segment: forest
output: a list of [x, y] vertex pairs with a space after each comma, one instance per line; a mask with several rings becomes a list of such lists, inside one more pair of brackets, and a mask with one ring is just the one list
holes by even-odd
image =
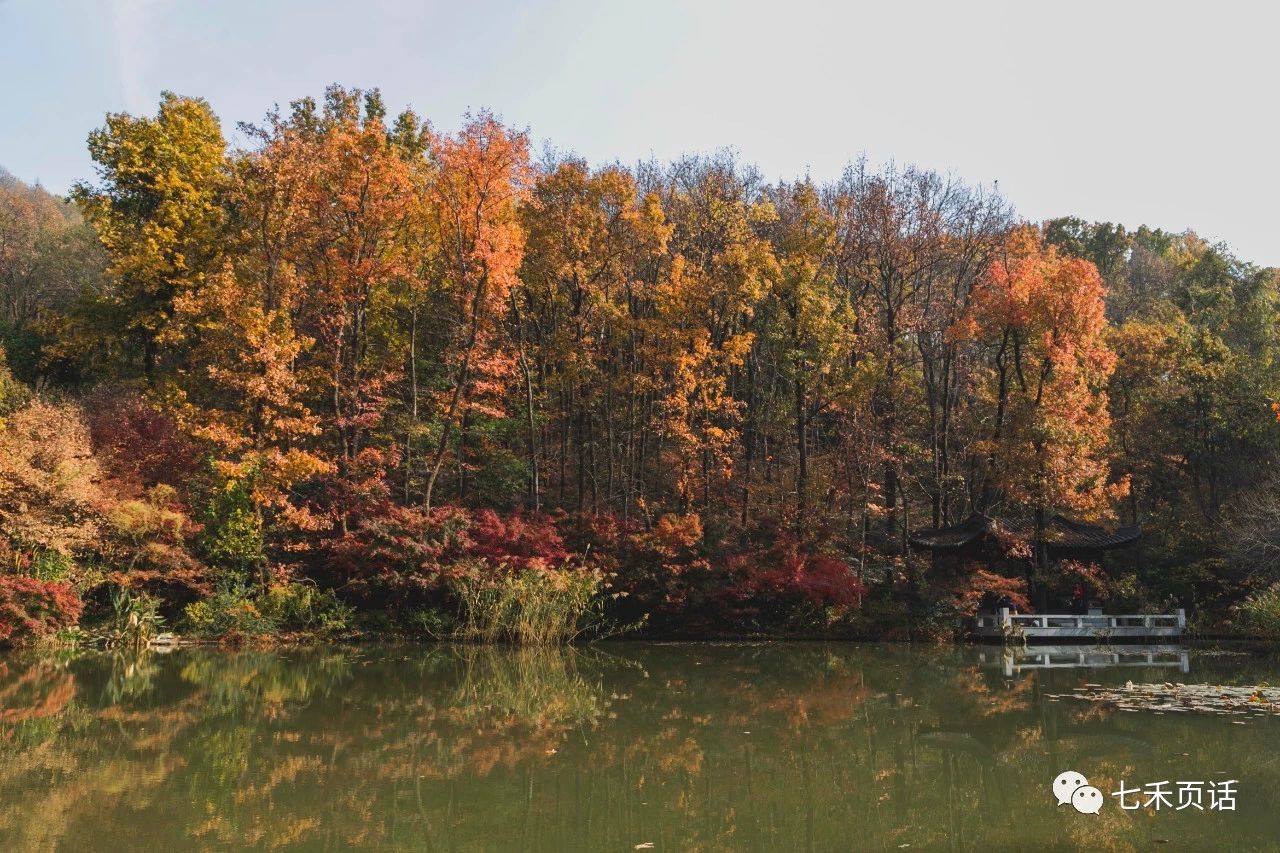
[[[0, 642], [141, 643], [163, 631], [216, 639], [397, 636], [542, 643], [633, 633], [659, 637], [811, 636], [943, 641], [991, 594], [1032, 607], [1083, 584], [1112, 611], [1134, 613], [1186, 607], [1198, 632], [1280, 636], [1280, 423], [1280, 279], [1195, 234], [1070, 218], [1027, 223], [995, 189], [919, 168], [853, 161], [836, 181], [771, 181], [729, 152], [627, 166], [532, 150], [528, 135], [481, 111], [446, 133], [411, 111], [390, 117], [379, 92], [334, 87], [238, 128], [235, 146], [206, 101], [164, 92], [154, 117], [112, 113], [87, 139], [96, 172], [62, 198], [0, 172]], [[954, 525], [974, 513], [1030, 519], [1042, 534], [1052, 513], [1103, 525], [1140, 524], [1139, 544], [1098, 564], [1025, 558], [940, 571], [908, 541], [913, 530]]]

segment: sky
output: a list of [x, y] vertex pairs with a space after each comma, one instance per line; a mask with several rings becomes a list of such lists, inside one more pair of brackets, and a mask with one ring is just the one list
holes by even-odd
[[862, 153], [874, 163], [911, 163], [998, 188], [1027, 220], [1063, 215], [1197, 232], [1260, 264], [1280, 265], [1280, 160], [1276, 155], [1280, 52], [1274, 48], [1280, 13], [1259, 2], [965, 0], [876, 2], [848, 0], [644, 0], [640, 2], [466, 0], [444, 3], [401, 0], [0, 0], [0, 167], [59, 193], [93, 174], [84, 139], [108, 112], [153, 113], [163, 89], [208, 99], [234, 142], [236, 122], [258, 120], [274, 105], [321, 92], [328, 83], [381, 90], [391, 112], [410, 105], [443, 131], [458, 127], [467, 110], [489, 109], [535, 140], [599, 163], [661, 159], [731, 148], [771, 179], [831, 179]]

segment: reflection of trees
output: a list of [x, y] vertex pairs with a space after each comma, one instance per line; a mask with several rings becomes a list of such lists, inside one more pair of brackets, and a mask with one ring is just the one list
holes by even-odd
[[345, 651], [320, 653], [313, 651], [286, 653], [250, 650], [230, 655], [206, 652], [192, 655], [182, 670], [182, 678], [200, 689], [211, 711], [231, 713], [236, 711], [257, 710], [269, 713], [288, 703], [306, 703], [315, 698], [330, 696], [349, 677], [353, 656]]
[[62, 712], [76, 694], [75, 680], [65, 669], [50, 662], [38, 662], [24, 667], [18, 659], [10, 663], [0, 662], [0, 722], [11, 739], [22, 730], [17, 724], [53, 717]]
[[[463, 849], [630, 849], [644, 840], [666, 849], [835, 849], [1017, 846], [1030, 832], [1066, 848], [1091, 846], [1046, 800], [1045, 785], [1064, 766], [1079, 769], [1100, 785], [1177, 776], [1170, 754], [1214, 755], [1201, 772], [1228, 767], [1254, 798], [1280, 795], [1280, 766], [1265, 764], [1269, 732], [1205, 719], [1084, 716], [1041, 695], [1067, 689], [1072, 675], [1042, 673], [1011, 679], [972, 666], [962, 653], [854, 646], [663, 646], [619, 644], [596, 650], [451, 647], [237, 653], [190, 651], [132, 661], [103, 656], [59, 664], [9, 660], [0, 675], [0, 849], [97, 848], [103, 839], [136, 838], [137, 847]], [[1120, 847], [1143, 840], [1152, 820], [1118, 811], [1106, 820]], [[1210, 842], [1204, 820], [1178, 827], [1187, 843]], [[1275, 818], [1242, 815], [1243, 827]]]

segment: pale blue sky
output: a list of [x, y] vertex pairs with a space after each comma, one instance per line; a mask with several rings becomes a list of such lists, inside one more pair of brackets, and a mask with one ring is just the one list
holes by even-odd
[[108, 111], [152, 112], [162, 88], [208, 98], [231, 135], [236, 121], [259, 119], [272, 104], [319, 92], [330, 82], [382, 89], [391, 110], [410, 104], [440, 128], [453, 128], [467, 108], [487, 107], [542, 141], [604, 163], [733, 148], [771, 177], [835, 177], [844, 163], [865, 151], [873, 161], [913, 162], [981, 183], [995, 180], [1025, 218], [1065, 214], [1196, 231], [1231, 243], [1245, 258], [1280, 266], [1280, 168], [1276, 156], [1277, 16], [1260, 3], [1100, 2], [788, 2], [647, 0], [643, 2], [340, 2], [329, 0], [0, 0], [0, 167], [60, 192], [91, 171], [83, 140]]

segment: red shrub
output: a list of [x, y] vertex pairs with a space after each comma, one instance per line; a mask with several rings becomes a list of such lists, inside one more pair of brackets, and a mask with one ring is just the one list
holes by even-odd
[[768, 550], [749, 553], [732, 560], [732, 573], [737, 576], [732, 592], [739, 598], [745, 600], [789, 599], [803, 601], [814, 607], [829, 608], [848, 608], [858, 605], [866, 591], [848, 564], [828, 555], [807, 553], [792, 536], [780, 536]]
[[558, 513], [554, 517], [557, 528], [570, 553], [589, 555], [593, 563], [609, 571], [615, 570], [624, 561], [630, 539], [639, 533], [642, 527], [636, 522], [606, 514], [584, 513], [568, 514]]
[[159, 483], [182, 488], [197, 469], [200, 461], [197, 449], [180, 430], [174, 418], [140, 396], [99, 392], [86, 399], [84, 405], [94, 452], [104, 458], [112, 478], [140, 489]]
[[352, 515], [350, 533], [324, 543], [322, 573], [314, 578], [323, 584], [341, 588], [344, 595], [362, 599], [368, 607], [383, 609], [395, 614], [448, 601], [448, 581], [478, 570], [482, 560], [486, 571], [503, 572], [562, 565], [572, 557], [551, 516], [515, 512], [505, 517], [489, 510], [471, 511], [455, 506], [439, 507], [428, 513], [419, 508], [384, 502]]
[[516, 512], [503, 517], [491, 510], [480, 510], [472, 513], [472, 522], [467, 534], [471, 540], [469, 556], [479, 557], [517, 570], [536, 564], [551, 566], [565, 563], [571, 557], [552, 519], [547, 515]]
[[455, 554], [465, 551], [471, 545], [466, 533], [471, 521], [465, 510], [447, 507], [428, 513], [417, 507], [404, 507], [388, 503], [375, 512], [364, 514], [349, 534], [326, 543], [326, 567], [335, 576], [330, 579], [335, 586], [346, 586], [350, 592], [372, 600], [390, 602], [407, 593], [427, 591], [436, 585]]
[[21, 645], [55, 633], [61, 629], [73, 626], [78, 622], [84, 605], [69, 585], [61, 582], [44, 581], [24, 576], [0, 575], [0, 644]]

